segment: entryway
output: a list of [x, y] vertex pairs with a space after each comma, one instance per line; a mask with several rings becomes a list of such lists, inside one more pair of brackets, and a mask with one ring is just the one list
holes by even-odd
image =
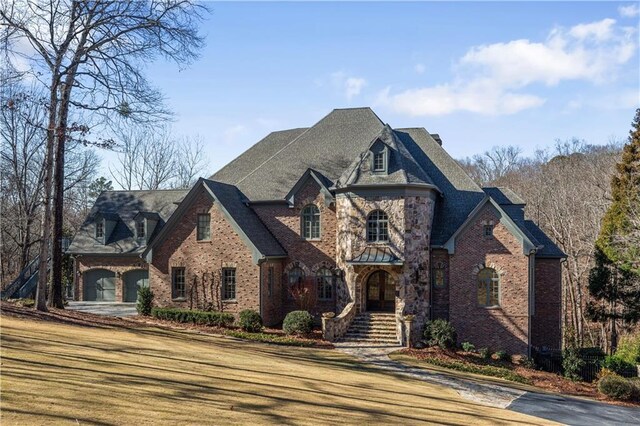
[[390, 274], [383, 270], [379, 270], [372, 273], [367, 280], [366, 291], [367, 298], [366, 303], [366, 311], [379, 312], [395, 312], [395, 283]]

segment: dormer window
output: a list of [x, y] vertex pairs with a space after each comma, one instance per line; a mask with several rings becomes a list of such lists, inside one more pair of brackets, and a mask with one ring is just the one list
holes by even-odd
[[101, 219], [96, 222], [95, 235], [96, 238], [100, 239], [104, 238], [104, 223]]
[[375, 152], [373, 155], [373, 161], [372, 170], [375, 172], [385, 172], [386, 170], [386, 153], [385, 151], [381, 151], [379, 152]]
[[139, 239], [141, 239], [145, 237], [145, 221], [143, 220], [140, 220], [136, 221], [136, 237]]

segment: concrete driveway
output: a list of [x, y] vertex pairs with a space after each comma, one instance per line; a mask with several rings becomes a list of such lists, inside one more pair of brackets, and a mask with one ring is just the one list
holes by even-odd
[[70, 301], [66, 307], [67, 309], [99, 315], [117, 317], [128, 317], [137, 315], [136, 307], [136, 303], [124, 303], [102, 302], [84, 302]]

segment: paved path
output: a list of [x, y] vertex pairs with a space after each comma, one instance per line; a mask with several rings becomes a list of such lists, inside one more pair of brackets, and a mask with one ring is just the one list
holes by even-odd
[[376, 345], [353, 343], [339, 342], [334, 344], [337, 349], [375, 366], [402, 375], [452, 388], [465, 398], [482, 404], [506, 409], [570, 425], [609, 425], [613, 426], [625, 424], [640, 425], [640, 409], [617, 406], [590, 400], [551, 394], [529, 392], [491, 383], [481, 383], [444, 374], [426, 369], [409, 366], [390, 359], [388, 354], [402, 348], [395, 345]]
[[123, 303], [101, 302], [84, 302], [70, 301], [66, 307], [67, 309], [72, 310], [106, 316], [119, 317], [137, 316], [136, 303]]

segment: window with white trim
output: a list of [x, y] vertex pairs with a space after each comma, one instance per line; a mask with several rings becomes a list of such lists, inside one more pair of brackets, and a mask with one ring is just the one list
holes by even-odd
[[333, 297], [333, 276], [330, 270], [326, 268], [322, 268], [317, 271], [316, 275], [318, 296], [318, 300], [331, 300]]
[[499, 275], [493, 268], [484, 268], [477, 274], [477, 295], [478, 305], [486, 307], [495, 307], [500, 306], [500, 280]]
[[380, 210], [375, 210], [368, 215], [367, 222], [367, 242], [388, 242], [389, 238], [388, 229], [388, 216], [384, 211]]

